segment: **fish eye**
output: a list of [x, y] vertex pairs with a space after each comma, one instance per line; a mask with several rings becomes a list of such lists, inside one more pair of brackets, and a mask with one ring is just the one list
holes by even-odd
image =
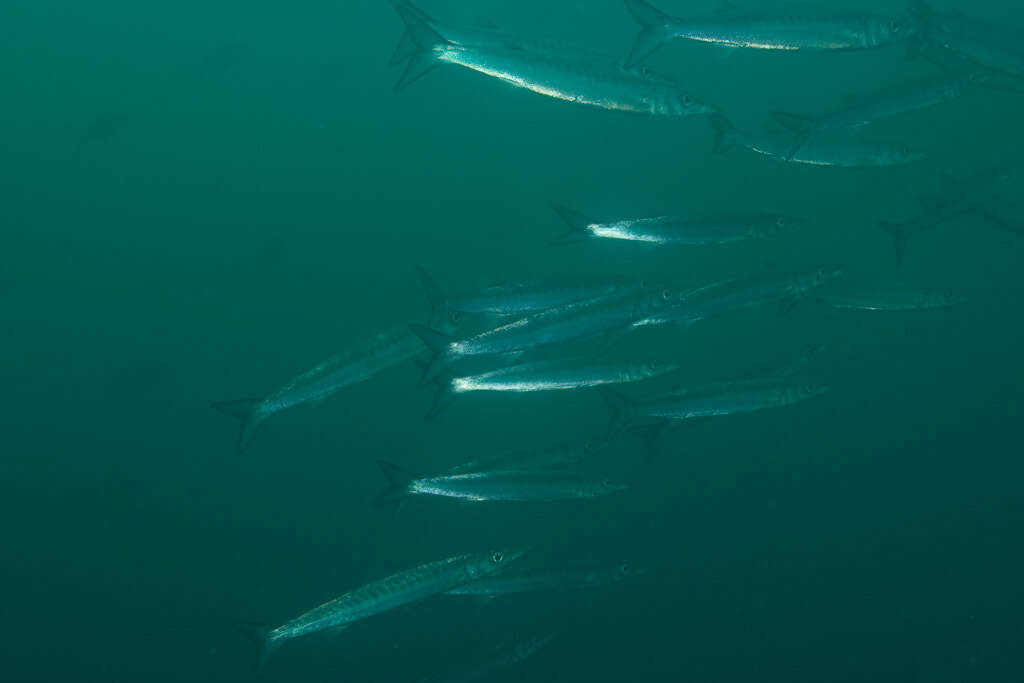
[[899, 33], [902, 28], [898, 21], [892, 20], [894, 21], [890, 21], [889, 28], [894, 33]]
[[603, 488], [607, 489], [611, 489], [614, 485], [612, 481], [607, 479], [602, 482], [602, 484]]
[[692, 102], [691, 98], [687, 95], [684, 94], [682, 97], [682, 101], [684, 105], [690, 105]]
[[462, 316], [461, 312], [456, 311], [450, 312], [450, 321], [455, 324], [460, 323]]
[[667, 301], [671, 299], [672, 293], [671, 295], [671, 291], [667, 290], [663, 290], [661, 294], [662, 298]]
[[503, 560], [503, 554], [499, 551], [492, 553], [491, 559], [492, 563], [496, 564], [500, 564]]
[[625, 575], [629, 575], [632, 571], [630, 565], [625, 563], [619, 566], [619, 570], [621, 574]]
[[780, 228], [785, 227], [787, 223], [787, 219], [783, 216], [779, 216], [776, 221], [776, 225]]

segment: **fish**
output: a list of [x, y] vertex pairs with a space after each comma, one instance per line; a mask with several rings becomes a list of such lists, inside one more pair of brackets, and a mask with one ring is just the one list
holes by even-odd
[[570, 229], [560, 238], [562, 242], [594, 238], [629, 241], [646, 244], [661, 245], [718, 245], [762, 238], [800, 223], [798, 218], [768, 213], [757, 213], [701, 218], [691, 218], [676, 216], [665, 216], [623, 219], [599, 222], [567, 207], [557, 205], [553, 207]]
[[715, 132], [715, 151], [721, 153], [737, 146], [778, 161], [813, 166], [850, 168], [887, 167], [917, 163], [927, 158], [927, 154], [906, 145], [867, 140], [844, 131], [829, 131], [802, 136], [780, 135], [774, 134], [757, 136], [739, 131], [723, 117], [716, 117], [713, 121]]
[[817, 133], [861, 128], [888, 118], [942, 104], [957, 99], [973, 88], [983, 83], [985, 79], [981, 74], [970, 74], [965, 76], [947, 77], [900, 85], [895, 88], [875, 93], [852, 105], [811, 117], [785, 112], [772, 112], [773, 116], [779, 123], [803, 139]]
[[436, 315], [455, 315], [472, 314], [502, 316], [523, 315], [537, 312], [583, 300], [606, 296], [621, 295], [641, 290], [643, 282], [621, 279], [585, 280], [565, 282], [547, 281], [512, 282], [488, 286], [473, 293], [460, 296], [447, 296], [422, 265], [415, 269]]
[[1006, 163], [987, 168], [966, 179], [960, 180], [947, 173], [942, 174], [942, 190], [936, 198], [921, 198], [922, 211], [917, 217], [901, 222], [879, 220], [877, 225], [891, 237], [897, 265], [903, 264], [909, 240], [942, 224], [967, 215], [977, 216], [998, 227], [1017, 234], [1024, 234], [1024, 225], [1003, 213], [1015, 213], [1006, 203], [1005, 197], [1000, 197], [1000, 193], [1012, 192], [1011, 184], [1019, 175], [1019, 163]]
[[[1020, 43], [1021, 27], [987, 21], [957, 13], [937, 13], [922, 0], [914, 3], [912, 15], [918, 26], [914, 40], [923, 48], [941, 51], [955, 58], [966, 68], [981, 69], [992, 75], [1003, 75], [1015, 79], [1024, 78], [1024, 46]], [[1017, 83], [1018, 91], [1023, 84]]]
[[554, 571], [549, 569], [514, 572], [490, 577], [459, 586], [446, 592], [446, 595], [491, 598], [514, 594], [571, 591], [614, 584], [627, 580], [641, 573], [626, 562], [612, 567], [600, 567], [569, 571]]
[[668, 289], [653, 291], [648, 285], [641, 293], [622, 296], [600, 297], [574, 302], [516, 319], [500, 326], [466, 338], [458, 339], [419, 324], [411, 324], [410, 328], [433, 354], [423, 373], [423, 382], [431, 380], [457, 360], [471, 356], [504, 354], [587, 337], [603, 333], [610, 333], [630, 327], [642, 320], [655, 320], [654, 313], [668, 308], [677, 301], [677, 293]]
[[529, 393], [548, 391], [573, 390], [609, 385], [631, 383], [660, 376], [677, 370], [679, 365], [658, 360], [609, 362], [597, 362], [584, 358], [571, 358], [528, 362], [504, 367], [477, 374], [439, 378], [437, 395], [429, 416], [434, 417], [457, 396], [472, 392], [496, 392]]
[[950, 307], [965, 303], [968, 298], [953, 293], [929, 291], [903, 283], [883, 283], [860, 287], [839, 292], [824, 292], [817, 295], [817, 299], [834, 308], [852, 310], [886, 312], [929, 310]]
[[786, 14], [743, 16], [726, 15], [706, 20], [687, 20], [671, 17], [644, 0], [625, 0], [626, 8], [641, 27], [626, 63], [630, 67], [644, 60], [669, 41], [683, 39], [731, 48], [742, 48], [781, 51], [829, 51], [869, 49], [893, 44], [908, 39], [913, 25], [898, 18], [864, 13]]
[[715, 383], [682, 389], [637, 401], [632, 400], [607, 388], [599, 390], [612, 411], [611, 428], [612, 433], [633, 427], [662, 426], [666, 423], [678, 423], [695, 418], [718, 417], [754, 412], [767, 409], [791, 406], [827, 393], [831, 387], [815, 381], [797, 381], [788, 375], [783, 377], [772, 377]]
[[627, 491], [627, 485], [605, 479], [594, 478], [570, 471], [549, 470], [503, 470], [451, 473], [422, 477], [409, 476], [396, 464], [380, 459], [377, 463], [389, 482], [389, 487], [376, 499], [379, 504], [391, 503], [397, 505], [404, 499], [413, 496], [427, 496], [448, 498], [471, 502], [546, 502], [589, 499]]
[[794, 272], [768, 273], [732, 280], [711, 283], [682, 294], [677, 304], [655, 314], [651, 321], [660, 324], [671, 323], [689, 325], [711, 318], [747, 309], [777, 303], [784, 309], [791, 307], [807, 297], [811, 292], [844, 275], [844, 269], [837, 266], [821, 266], [813, 269]]
[[[471, 683], [477, 681], [493, 681], [496, 674], [500, 675], [501, 670], [513, 667], [527, 660], [545, 647], [557, 637], [558, 633], [553, 631], [542, 635], [534, 636], [510, 648], [490, 657], [484, 662], [468, 670], [444, 679], [450, 683]], [[430, 679], [421, 679], [420, 683], [429, 683]]]
[[612, 444], [608, 439], [594, 438], [584, 441], [574, 441], [558, 443], [542, 447], [522, 448], [479, 457], [452, 467], [447, 471], [453, 474], [489, 470], [536, 470], [574, 466], [606, 450]]
[[481, 553], [467, 553], [423, 564], [370, 583], [323, 604], [269, 631], [265, 636], [260, 659], [261, 668], [273, 652], [286, 642], [301, 636], [330, 629], [336, 630], [372, 616], [440, 594], [464, 584], [498, 573], [525, 553], [524, 549], [502, 549]]
[[[271, 417], [285, 410], [309, 403], [321, 401], [348, 387], [368, 380], [383, 371], [414, 359], [423, 354], [422, 342], [409, 329], [406, 324], [381, 331], [339, 352], [307, 371], [292, 379], [280, 388], [261, 398], [236, 399], [211, 403], [211, 408], [238, 420], [240, 425], [236, 448], [239, 455], [243, 452], [259, 428]], [[453, 312], [440, 311], [432, 315], [429, 320], [446, 332], [454, 332], [461, 317]]]
[[655, 75], [646, 69], [626, 69], [614, 58], [562, 49], [532, 45], [525, 41], [508, 38], [503, 43], [494, 41], [492, 33], [480, 41], [462, 34], [450, 38], [445, 28], [433, 23], [420, 11], [405, 0], [392, 0], [392, 5], [405, 25], [408, 37], [417, 50], [406, 59], [406, 68], [396, 87], [403, 89], [442, 64], [454, 65], [504, 82], [540, 95], [597, 109], [673, 117], [687, 117], [714, 113], [715, 109], [695, 100], [672, 80]]

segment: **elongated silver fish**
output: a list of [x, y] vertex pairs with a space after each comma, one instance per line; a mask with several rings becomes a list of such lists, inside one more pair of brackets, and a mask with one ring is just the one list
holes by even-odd
[[792, 217], [766, 213], [698, 218], [670, 216], [624, 219], [600, 222], [592, 220], [580, 213], [562, 206], [554, 206], [556, 210], [570, 228], [559, 241], [568, 241], [591, 238], [619, 240], [658, 245], [716, 245], [762, 238], [800, 222]]
[[981, 68], [992, 74], [1001, 74], [1017, 79], [1024, 77], [1024, 47], [1020, 37], [1023, 28], [966, 16], [961, 13], [940, 13], [933, 11], [923, 0], [914, 4], [913, 16], [917, 24], [916, 39], [926, 47], [947, 51], [971, 68]]
[[444, 368], [461, 358], [477, 355], [503, 354], [586, 337], [629, 327], [643, 320], [656, 320], [655, 314], [677, 303], [677, 293], [667, 289], [656, 292], [646, 288], [642, 293], [623, 296], [601, 297], [575, 302], [527, 316], [473, 336], [458, 340], [415, 323], [409, 327], [435, 355], [424, 373], [424, 381], [432, 379]]
[[897, 264], [902, 264], [909, 239], [947, 222], [968, 215], [977, 216], [998, 227], [1019, 234], [1024, 233], [1024, 223], [1015, 217], [1013, 207], [1007, 205], [1007, 199], [1014, 190], [1014, 181], [1020, 182], [1020, 164], [1011, 163], [998, 165], [981, 171], [966, 179], [959, 180], [947, 174], [942, 175], [943, 186], [941, 193], [935, 198], [921, 198], [922, 212], [915, 218], [902, 222], [878, 221], [878, 225], [890, 236], [895, 252]]
[[966, 303], [966, 297], [950, 293], [930, 291], [902, 283], [880, 283], [835, 291], [822, 292], [817, 297], [832, 308], [867, 311], [892, 312], [938, 309]]
[[927, 158], [926, 154], [904, 145], [866, 140], [848, 132], [834, 131], [818, 133], [804, 137], [790, 135], [766, 134], [757, 136], [738, 131], [722, 117], [715, 117], [714, 122], [716, 132], [715, 149], [720, 153], [737, 146], [778, 161], [815, 166], [852, 168], [871, 167], [886, 167], [914, 163]]
[[405, 24], [408, 36], [418, 50], [407, 59], [407, 67], [397, 87], [403, 87], [416, 80], [440, 64], [455, 65], [548, 97], [601, 109], [664, 116], [682, 117], [712, 113], [713, 109], [694, 100], [670, 80], [654, 76], [643, 69], [625, 69], [614, 59], [597, 55], [533, 47], [524, 41], [509, 42], [503, 45], [496, 44], [490, 37], [479, 40], [468, 39], [464, 33], [452, 40], [444, 34], [444, 28], [431, 23], [421, 11], [411, 8], [407, 0], [392, 0], [392, 4]]
[[584, 441], [576, 441], [551, 445], [540, 448], [518, 449], [480, 457], [453, 467], [448, 471], [452, 474], [493, 470], [535, 470], [553, 468], [566, 468], [574, 466], [606, 450], [611, 444], [610, 440], [597, 438]]
[[[548, 645], [558, 634], [554, 632], [550, 632], [532, 637], [489, 658], [484, 662], [468, 670], [443, 679], [449, 683], [471, 683], [477, 681], [491, 681], [505, 669], [511, 668], [527, 660]], [[423, 679], [418, 683], [429, 683], [432, 679]]]
[[602, 385], [630, 383], [659, 376], [678, 369], [678, 365], [661, 361], [596, 362], [589, 359], [558, 359], [524, 363], [505, 367], [474, 375], [452, 377], [447, 383], [449, 392], [456, 394], [481, 391], [513, 392], [517, 393], [588, 388]]
[[291, 639], [323, 630], [344, 627], [359, 620], [443, 593], [458, 586], [499, 572], [522, 555], [525, 551], [504, 549], [483, 553], [469, 553], [427, 563], [370, 583], [323, 604], [272, 630], [266, 635], [261, 656], [261, 665], [281, 645]]
[[774, 112], [773, 116], [784, 126], [802, 138], [818, 133], [863, 127], [888, 118], [938, 105], [958, 98], [984, 81], [983, 77], [974, 74], [968, 76], [936, 79], [915, 83], [901, 85], [896, 88], [873, 94], [854, 104], [816, 116], [807, 117], [785, 112]]
[[596, 479], [569, 471], [545, 470], [508, 470], [452, 473], [423, 477], [410, 477], [394, 464], [384, 461], [377, 461], [391, 485], [379, 497], [380, 502], [400, 502], [403, 498], [411, 496], [430, 496], [456, 499], [473, 502], [547, 502], [563, 500], [585, 499], [608, 495], [626, 490], [628, 486], [605, 479]]
[[455, 313], [507, 316], [529, 314], [579, 301], [607, 296], [624, 295], [642, 289], [642, 282], [622, 279], [584, 280], [564, 282], [546, 281], [504, 283], [490, 286], [473, 293], [459, 296], [447, 296], [433, 278], [421, 266], [417, 266], [417, 273], [430, 301], [436, 316]]
[[636, 382], [666, 374], [679, 368], [677, 364], [654, 360], [644, 361], [598, 362], [584, 358], [573, 358], [528, 362], [504, 367], [473, 375], [456, 376], [441, 379], [435, 401], [427, 416], [436, 416], [458, 396], [472, 392], [497, 392], [528, 393], [585, 389], [600, 386]]
[[831, 388], [826, 385], [808, 381], [797, 381], [789, 377], [780, 380], [773, 378], [716, 383], [682, 390], [639, 401], [632, 401], [607, 389], [602, 390], [602, 394], [613, 411], [612, 430], [669, 422], [678, 422], [696, 418], [732, 415], [794, 405], [825, 393]]
[[569, 591], [620, 583], [638, 574], [628, 562], [611, 567], [600, 567], [574, 570], [570, 571], [546, 569], [514, 572], [490, 577], [459, 586], [446, 592], [447, 595], [486, 597], [495, 597], [514, 594]]
[[794, 305], [825, 284], [841, 276], [844, 271], [839, 267], [824, 266], [811, 270], [792, 273], [769, 273], [733, 280], [709, 284], [681, 295], [679, 303], [655, 314], [656, 322], [688, 324], [750, 308], [772, 304], [788, 307]]
[[642, 28], [633, 46], [627, 65], [634, 65], [646, 58], [667, 42], [678, 39], [684, 39], [726, 47], [784, 51], [827, 51], [865, 49], [888, 45], [907, 38], [910, 32], [901, 20], [895, 18], [868, 14], [837, 13], [813, 15], [727, 16], [706, 20], [685, 20], [675, 18], [657, 9], [644, 0], [625, 0], [627, 8]]

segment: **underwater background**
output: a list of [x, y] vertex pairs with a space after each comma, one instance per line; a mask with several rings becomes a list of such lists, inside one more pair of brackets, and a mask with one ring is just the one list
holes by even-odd
[[[577, 107], [462, 70], [441, 68], [399, 93], [388, 60], [403, 28], [388, 3], [366, 0], [69, 2], [8, 0], [0, 6], [0, 78], [3, 82], [0, 247], [2, 423], [0, 677], [9, 681], [443, 681], [509, 643], [552, 629], [559, 637], [535, 656], [487, 680], [583, 681], [1008, 682], [1024, 680], [1022, 424], [1022, 239], [967, 215], [915, 239], [901, 267], [877, 221], [912, 218], [920, 197], [941, 193], [943, 172], [959, 178], [1024, 156], [1019, 92], [980, 89], [952, 102], [880, 123], [871, 134], [929, 151], [926, 162], [893, 168], [833, 169], [778, 163], [739, 152], [715, 153], [708, 120], [647, 117]], [[643, 341], [700, 381], [741, 375], [813, 345], [824, 345], [830, 393], [791, 408], [687, 425], [667, 435], [651, 463], [638, 439], [622, 439], [602, 467], [632, 488], [620, 496], [582, 502], [483, 506], [412, 500], [395, 516], [371, 503], [385, 483], [376, 463], [382, 457], [415, 471], [437, 470], [500, 449], [604, 435], [609, 410], [593, 391], [472, 397], [427, 420], [432, 394], [411, 362], [267, 422], [243, 453], [236, 452], [237, 424], [209, 407], [217, 400], [263, 395], [332, 354], [382, 329], [426, 320], [431, 310], [413, 270], [421, 263], [452, 293], [510, 280], [614, 274], [654, 278], [686, 287], [770, 269], [825, 264], [863, 275], [892, 275], [968, 298], [963, 306], [893, 315], [849, 314], [802, 302], [791, 310], [721, 319], [684, 332], [654, 330]], [[273, 626], [363, 583], [433, 559], [507, 544], [528, 546], [550, 566], [628, 563], [645, 571], [634, 579], [596, 590], [478, 602], [437, 599], [374, 618], [337, 637], [296, 640], [257, 674], [257, 649], [236, 627], [253, 621]], [[815, 112], [835, 106], [847, 96], [942, 73], [898, 46], [821, 55], [736, 52], [676, 41], [647, 61], [752, 131], [773, 111]], [[762, 209], [807, 220], [766, 240], [713, 247], [655, 249], [597, 242], [551, 245], [564, 228], [552, 202], [604, 217]], [[626, 56], [637, 27], [619, 0], [421, 0], [431, 16]], [[989, 0], [960, 7], [950, 0], [935, 5], [1024, 29], [1024, 9]], [[882, 0], [814, 1], [819, 10], [903, 11]], [[660, 0], [659, 7], [678, 16], [695, 13], [691, 2]], [[745, 8], [783, 12], [791, 5], [774, 0]]]

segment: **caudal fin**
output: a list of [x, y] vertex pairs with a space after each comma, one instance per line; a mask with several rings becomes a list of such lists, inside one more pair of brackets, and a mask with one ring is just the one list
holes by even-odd
[[[419, 49], [409, 32], [408, 30], [402, 36], [389, 61], [389, 66], [395, 66], [404, 62], [414, 55]], [[419, 15], [423, 21], [429, 24], [434, 24], [435, 22], [429, 15], [419, 8], [409, 2], [401, 2], [406, 10]]]
[[379, 493], [374, 501], [374, 505], [380, 507], [391, 507], [395, 515], [405, 498], [410, 478], [403, 468], [396, 464], [387, 460], [379, 459], [377, 463], [388, 482], [387, 487]]
[[611, 410], [611, 414], [609, 424], [609, 437], [620, 434], [626, 427], [632, 411], [633, 406], [633, 402], [625, 396], [607, 387], [602, 386], [598, 386], [597, 391]]
[[625, 66], [629, 68], [646, 59], [671, 38], [669, 28], [673, 22], [673, 18], [654, 7], [644, 0], [625, 0], [626, 8], [640, 25], [641, 29], [633, 45]]
[[240, 421], [240, 427], [237, 448], [240, 455], [258, 425], [257, 409], [262, 399], [240, 399], [212, 403], [211, 407], [220, 412], [235, 418]]
[[[391, 0], [391, 4], [405, 25], [406, 32], [400, 47], [402, 51], [401, 61], [406, 61], [406, 68], [395, 87], [396, 90], [401, 90], [421, 78], [438, 65], [433, 55], [433, 48], [439, 45], [444, 45], [449, 42], [437, 31], [428, 15], [407, 0]], [[396, 52], [393, 58], [399, 57], [400, 53]]]
[[562, 205], [552, 203], [551, 207], [562, 219], [566, 224], [569, 229], [552, 241], [552, 244], [563, 244], [580, 240], [586, 236], [587, 232], [587, 228], [591, 223], [590, 219], [581, 213]]
[[446, 365], [446, 349], [455, 340], [450, 336], [420, 324], [413, 323], [409, 325], [410, 331], [420, 338], [427, 348], [431, 351], [432, 355], [425, 368], [421, 380], [422, 385], [438, 376], [441, 370]]
[[432, 309], [431, 319], [435, 319], [446, 314], [447, 310], [447, 299], [439, 285], [437, 283], [423, 266], [416, 264], [414, 268], [418, 278], [430, 304]]
[[280, 639], [268, 637], [272, 628], [265, 623], [257, 622], [237, 622], [236, 629], [259, 650], [257, 665], [257, 670], [262, 671], [271, 654], [284, 642]]
[[905, 224], [886, 221], [878, 221], [878, 226], [889, 235], [892, 241], [896, 258], [897, 265], [902, 265], [904, 260], [907, 245], [909, 238], [909, 232]]

